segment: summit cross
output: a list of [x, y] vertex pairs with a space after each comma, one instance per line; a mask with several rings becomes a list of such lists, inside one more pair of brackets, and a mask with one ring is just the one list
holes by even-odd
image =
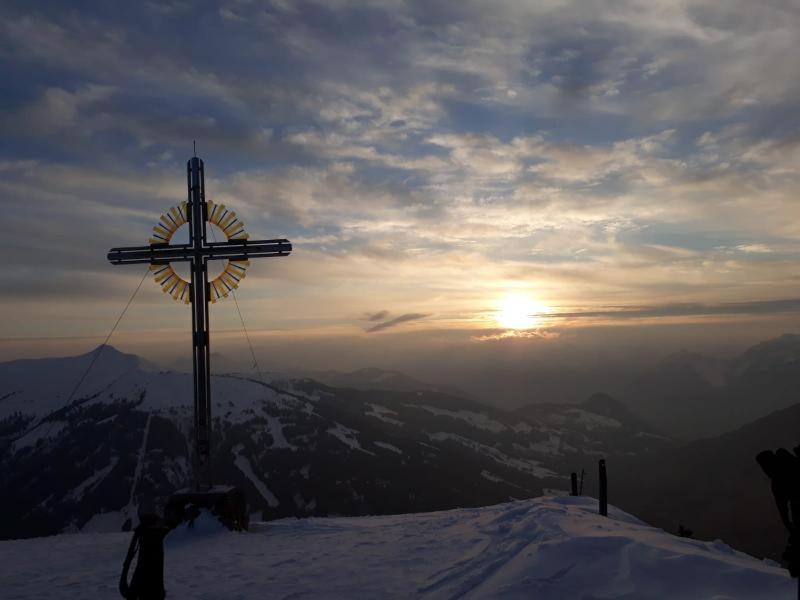
[[[204, 163], [196, 155], [187, 162], [188, 200], [161, 217], [148, 246], [112, 248], [107, 254], [108, 261], [115, 265], [138, 264], [149, 264], [164, 292], [170, 293], [174, 299], [191, 305], [192, 323], [194, 400], [194, 446], [193, 469], [195, 491], [202, 492], [212, 489], [211, 456], [211, 406], [209, 328], [209, 301], [213, 302], [232, 293], [244, 276], [250, 258], [277, 257], [290, 255], [292, 244], [287, 239], [249, 240], [243, 225], [233, 212], [221, 204], [206, 202], [204, 184]], [[228, 260], [223, 272], [209, 283], [207, 263], [212, 260]], [[208, 242], [206, 222], [216, 224], [228, 239], [223, 242]], [[189, 244], [170, 244], [171, 236], [184, 224], [189, 224]], [[184, 280], [170, 265], [174, 262], [189, 262], [191, 276], [190, 281]]]

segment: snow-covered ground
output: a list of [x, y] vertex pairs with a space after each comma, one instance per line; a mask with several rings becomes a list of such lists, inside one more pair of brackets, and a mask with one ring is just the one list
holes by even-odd
[[[671, 536], [613, 508], [608, 519], [596, 515], [596, 501], [588, 498], [548, 497], [479, 508], [420, 514], [374, 517], [289, 519], [255, 524], [249, 533], [233, 533], [222, 529], [211, 517], [202, 516], [193, 529], [181, 528], [168, 535], [166, 553], [166, 584], [169, 598], [189, 599], [304, 598], [426, 598], [647, 599], [794, 599], [795, 584], [783, 569], [735, 551], [720, 542], [707, 543]], [[0, 588], [3, 598], [115, 598], [119, 571], [131, 534], [69, 534], [48, 538], [0, 542]]]

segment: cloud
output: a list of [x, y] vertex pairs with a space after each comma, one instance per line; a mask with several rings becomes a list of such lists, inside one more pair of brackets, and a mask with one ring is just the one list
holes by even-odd
[[[392, 315], [409, 306], [468, 326], [508, 289], [524, 288], [554, 306], [577, 306], [589, 311], [606, 306], [658, 307], [664, 302], [708, 306], [793, 295], [800, 248], [799, 160], [800, 156], [800, 84], [786, 59], [800, 42], [800, 16], [780, 3], [690, 1], [682, 3], [595, 0], [590, 11], [579, 1], [531, 3], [298, 2], [226, 3], [212, 8], [192, 7], [197, 27], [184, 28], [188, 5], [172, 2], [153, 27], [155, 5], [118, 14], [87, 9], [79, 15], [57, 3], [33, 12], [20, 4], [0, 7], [4, 90], [0, 111], [5, 150], [0, 155], [0, 184], [8, 225], [0, 250], [14, 259], [11, 288], [0, 292], [0, 301], [12, 316], [2, 327], [22, 328], [18, 307], [26, 300], [81, 305], [95, 292], [98, 303], [115, 292], [105, 284], [107, 247], [142, 243], [160, 213], [185, 198], [185, 161], [194, 138], [206, 162], [207, 196], [234, 208], [255, 237], [288, 237], [296, 243], [291, 259], [252, 267], [246, 289], [253, 299], [255, 318], [266, 328], [281, 319], [297, 328], [353, 327], [352, 317], [382, 306]], [[284, 302], [268, 316], [255, 302], [272, 302], [278, 288]], [[65, 311], [48, 311], [55, 332]], [[198, 48], [195, 40], [214, 37], [214, 48]]]
[[89, 84], [73, 92], [57, 87], [51, 87], [46, 89], [39, 100], [22, 111], [21, 115], [16, 115], [14, 120], [9, 119], [5, 124], [7, 128], [23, 128], [27, 132], [39, 135], [50, 135], [71, 129], [91, 127], [94, 119], [86, 116], [91, 114], [92, 108], [111, 98], [115, 91], [112, 86], [106, 86]]
[[513, 339], [530, 339], [553, 340], [560, 338], [560, 333], [558, 332], [545, 329], [539, 330], [508, 330], [491, 333], [486, 333], [481, 335], [473, 336], [472, 340], [479, 342], [490, 342]]
[[385, 322], [376, 325], [366, 330], [367, 333], [371, 333], [381, 331], [412, 321], [423, 319], [431, 315], [428, 314], [418, 313], [407, 313]]
[[774, 252], [771, 248], [765, 244], [742, 244], [735, 247], [739, 250], [746, 253], [766, 254]]
[[370, 322], [381, 321], [385, 319], [389, 316], [390, 312], [386, 310], [382, 310], [374, 313], [366, 313], [365, 319]]
[[679, 317], [709, 316], [718, 315], [746, 315], [750, 316], [769, 315], [800, 312], [800, 299], [796, 298], [717, 304], [702, 304], [696, 303], [668, 304], [652, 306], [629, 306], [615, 307], [603, 310], [593, 310], [569, 312], [564, 311], [551, 313], [548, 317], [567, 319], [603, 319], [612, 320]]

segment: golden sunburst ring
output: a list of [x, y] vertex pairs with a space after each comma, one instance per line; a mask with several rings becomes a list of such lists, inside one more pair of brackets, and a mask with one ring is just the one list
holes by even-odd
[[222, 272], [214, 279], [209, 282], [210, 293], [209, 298], [212, 303], [223, 297], [227, 297], [229, 293], [238, 287], [239, 283], [245, 276], [246, 267], [250, 265], [249, 260], [237, 260], [235, 261], [228, 261]]
[[235, 240], [246, 240], [249, 236], [244, 230], [244, 225], [237, 217], [234, 211], [227, 209], [224, 204], [216, 204], [211, 201], [207, 201], [207, 221], [216, 225], [225, 233], [228, 241]]
[[[209, 299], [213, 304], [219, 299], [228, 296], [239, 284], [246, 274], [246, 268], [250, 265], [249, 260], [228, 260], [220, 274], [209, 282]], [[180, 276], [170, 264], [157, 264], [149, 266], [154, 275], [154, 279], [164, 293], [169, 293], [175, 301], [189, 304], [191, 297], [191, 282]], [[249, 235], [245, 232], [243, 222], [237, 217], [235, 212], [226, 208], [224, 204], [217, 204], [207, 201], [207, 222], [214, 224], [222, 230], [228, 241], [240, 241], [248, 239]], [[149, 241], [150, 245], [160, 245], [169, 244], [175, 232], [189, 220], [188, 203], [183, 201], [179, 207], [173, 207], [159, 219], [159, 223], [153, 228], [153, 235]]]
[[179, 207], [173, 207], [164, 215], [160, 216], [160, 221], [153, 229], [153, 235], [148, 242], [152, 245], [167, 244], [170, 242], [173, 235], [180, 227], [188, 222], [188, 203], [183, 201]]
[[191, 283], [180, 276], [173, 268], [171, 264], [156, 264], [150, 266], [150, 270], [154, 272], [154, 280], [161, 286], [163, 293], [168, 293], [177, 301], [189, 304], [191, 296]]

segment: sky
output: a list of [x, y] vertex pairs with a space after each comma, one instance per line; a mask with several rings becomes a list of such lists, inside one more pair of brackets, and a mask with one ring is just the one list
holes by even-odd
[[[255, 260], [236, 297], [253, 342], [265, 363], [340, 369], [398, 365], [436, 377], [436, 365], [502, 364], [510, 355], [519, 366], [574, 351], [598, 361], [609, 348], [624, 359], [686, 347], [725, 354], [798, 327], [800, 243], [800, 80], [793, 57], [800, 42], [800, 6], [792, 0], [451, 2], [430, 1], [222, 2], [8, 2], [0, 6], [0, 194], [3, 212], [0, 359], [85, 351], [103, 340], [144, 274], [145, 267], [114, 267], [104, 257], [110, 247], [146, 244], [159, 215], [186, 198], [185, 171], [194, 139], [206, 165], [206, 198], [229, 205], [242, 218], [252, 239], [288, 237], [295, 247], [290, 258]], [[153, 358], [180, 357], [189, 342], [189, 312], [145, 280], [111, 342]], [[244, 353], [240, 318], [231, 300], [212, 306], [212, 331], [220, 349]]]

